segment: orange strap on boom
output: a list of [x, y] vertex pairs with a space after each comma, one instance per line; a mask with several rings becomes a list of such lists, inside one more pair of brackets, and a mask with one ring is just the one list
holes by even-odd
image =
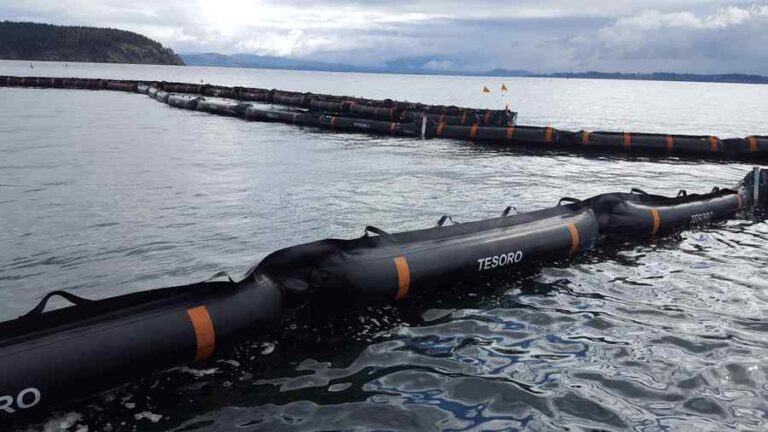
[[652, 226], [651, 237], [655, 237], [659, 230], [661, 225], [661, 220], [660, 215], [658, 209], [654, 208], [655, 209], [651, 209], [652, 222]]
[[631, 147], [632, 141], [631, 133], [627, 132], [624, 132], [623, 137], [623, 142], [625, 149], [629, 149]]
[[757, 140], [754, 136], [750, 136], [746, 138], [746, 139], [748, 143], [750, 152], [754, 152], [758, 150], [758, 145]]
[[666, 143], [665, 147], [667, 151], [672, 151], [674, 147], [674, 137], [670, 135], [666, 137]]
[[551, 127], [547, 127], [546, 130], [546, 142], [548, 143], [552, 143], [554, 138], [554, 129]]
[[187, 314], [193, 326], [196, 339], [196, 352], [195, 361], [200, 361], [209, 357], [213, 354], [215, 347], [215, 331], [213, 323], [206, 306], [199, 306], [187, 310]]
[[569, 255], [575, 254], [578, 250], [580, 242], [579, 232], [575, 224], [571, 223], [567, 225], [570, 234], [571, 240], [571, 246], [569, 251]]
[[410, 271], [407, 260], [404, 256], [399, 256], [394, 259], [397, 272], [398, 280], [398, 290], [396, 296], [396, 300], [400, 300], [406, 297], [409, 291], [410, 287]]

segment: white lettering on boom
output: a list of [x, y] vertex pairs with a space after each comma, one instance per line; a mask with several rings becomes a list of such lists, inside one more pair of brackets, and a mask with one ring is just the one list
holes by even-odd
[[483, 258], [477, 260], [479, 266], [477, 271], [484, 271], [500, 267], [502, 267], [521, 262], [523, 258], [523, 251], [514, 251], [504, 254], [496, 255]]

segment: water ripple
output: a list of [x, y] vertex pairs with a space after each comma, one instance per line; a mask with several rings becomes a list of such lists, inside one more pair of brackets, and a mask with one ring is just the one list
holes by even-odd
[[[64, 424], [71, 430], [225, 431], [234, 430], [615, 430], [761, 430], [768, 427], [768, 291], [767, 224], [746, 218], [644, 242], [614, 242], [570, 260], [477, 284], [442, 285], [402, 303], [335, 318], [296, 316], [269, 338], [242, 342], [205, 364], [158, 373], [50, 416], [32, 430]], [[554, 205], [562, 195], [582, 197], [637, 187], [665, 195], [732, 185], [750, 169], [749, 165], [704, 161], [547, 152], [443, 140], [394, 139], [327, 132], [285, 125], [253, 123], [173, 109], [136, 95], [102, 92], [2, 89], [4, 104], [0, 105], [0, 213], [0, 313], [4, 320], [23, 314], [50, 289], [69, 289], [87, 297], [100, 298], [146, 289], [203, 280], [222, 269], [237, 276], [276, 248], [321, 238], [358, 236], [369, 223], [393, 231], [426, 227], [447, 212], [460, 221], [496, 216], [509, 204], [523, 212]], [[580, 80], [514, 80], [513, 90], [524, 121], [560, 126], [728, 134], [766, 133], [765, 87], [724, 85], [680, 86], [674, 83], [595, 82]], [[69, 74], [198, 82], [203, 77], [220, 83], [326, 92], [391, 97], [440, 103], [485, 104], [488, 100], [467, 92], [485, 78], [356, 75], [227, 69], [76, 65]], [[699, 110], [711, 99], [744, 100], [743, 112], [720, 112], [715, 126]], [[632, 106], [615, 100], [603, 85], [642, 99], [648, 108], [639, 117]], [[65, 74], [53, 66], [40, 66], [35, 73]], [[0, 62], [0, 72], [15, 70], [12, 62]]]

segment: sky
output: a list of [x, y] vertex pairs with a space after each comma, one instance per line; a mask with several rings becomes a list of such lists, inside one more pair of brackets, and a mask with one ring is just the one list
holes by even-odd
[[577, 1], [543, 0], [497, 1], [485, 0], [399, 0], [395, 1], [297, 0], [93, 0], [0, 0], [0, 20], [28, 21], [121, 28], [146, 35], [181, 53], [217, 52], [227, 54], [242, 53], [285, 57], [364, 66], [406, 65], [430, 70], [486, 71], [498, 68], [539, 72], [577, 72], [594, 70], [608, 72], [752, 73], [768, 75], [768, 2], [703, 0], [646, 0], [642, 1], [586, 0]]

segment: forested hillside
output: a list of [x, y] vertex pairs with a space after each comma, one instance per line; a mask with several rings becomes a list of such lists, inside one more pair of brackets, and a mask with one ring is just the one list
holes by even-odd
[[117, 29], [74, 26], [60, 26], [47, 24], [0, 21], [0, 59], [119, 63], [183, 65], [183, 61], [170, 49], [157, 42], [137, 33]]

